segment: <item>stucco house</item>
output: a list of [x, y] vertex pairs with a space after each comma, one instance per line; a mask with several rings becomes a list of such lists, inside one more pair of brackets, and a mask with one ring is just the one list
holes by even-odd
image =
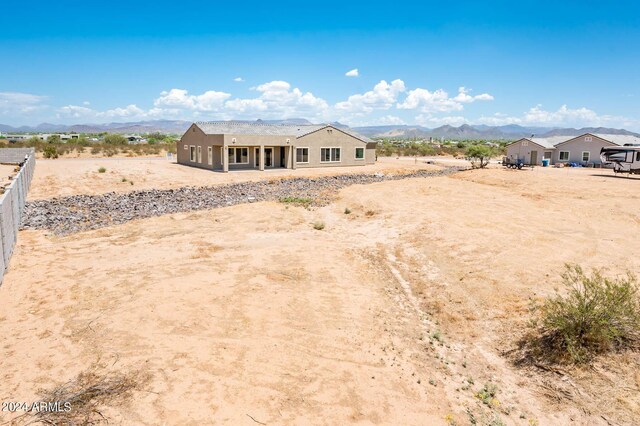
[[353, 166], [374, 164], [376, 142], [366, 137], [347, 129], [342, 129], [329, 125], [279, 125], [230, 121], [232, 122], [194, 122], [177, 143], [177, 163], [207, 169], [227, 172], [231, 170], [252, 169], [288, 168]]
[[640, 144], [640, 138], [630, 135], [619, 135], [587, 133], [576, 137], [566, 136], [557, 136], [546, 138], [524, 138], [507, 145], [507, 157], [513, 160], [520, 159], [529, 165], [541, 165], [543, 159], [549, 159], [550, 164], [567, 163], [574, 163], [586, 166], [601, 166], [600, 153], [601, 148], [609, 146], [622, 146], [628, 144]]

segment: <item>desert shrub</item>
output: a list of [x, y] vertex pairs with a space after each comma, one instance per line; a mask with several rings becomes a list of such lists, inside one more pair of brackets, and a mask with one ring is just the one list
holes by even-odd
[[95, 155], [99, 154], [102, 150], [102, 147], [98, 146], [93, 146], [91, 149], [91, 154]]
[[351, 212], [352, 211], [348, 208], [345, 208], [344, 213], [345, 214], [350, 214]]
[[61, 142], [61, 138], [59, 135], [55, 134], [48, 136], [46, 141], [49, 143], [59, 143]]
[[640, 302], [638, 282], [635, 276], [630, 273], [622, 277], [608, 278], [596, 269], [588, 276], [579, 265], [567, 265], [562, 277], [564, 285], [568, 291], [565, 295], [559, 294], [547, 299], [540, 307], [533, 307], [539, 313], [532, 322], [533, 332], [529, 339], [533, 356], [556, 362], [584, 363], [590, 360], [594, 355], [617, 349], [630, 348], [637, 348], [640, 341]]
[[481, 400], [484, 404], [489, 405], [493, 405], [497, 401], [496, 397], [498, 390], [497, 384], [491, 383], [485, 383], [482, 389], [481, 389], [476, 393], [476, 397]]
[[101, 166], [98, 170], [99, 173], [104, 173], [106, 172], [106, 168], [102, 167]]
[[59, 157], [59, 155], [57, 147], [53, 145], [50, 145], [43, 148], [43, 157], [49, 159], [55, 159]]
[[117, 154], [119, 150], [113, 147], [107, 147], [103, 150], [104, 154], [108, 157], [111, 157]]
[[494, 149], [489, 146], [483, 145], [472, 145], [467, 148], [465, 152], [466, 156], [470, 158], [471, 163], [473, 168], [483, 168], [487, 166], [491, 157], [495, 155]]
[[124, 136], [117, 134], [109, 134], [104, 137], [104, 143], [110, 145], [125, 145], [129, 142], [128, 141]]
[[316, 230], [323, 230], [325, 228], [325, 224], [322, 222], [316, 222], [313, 224], [313, 228]]

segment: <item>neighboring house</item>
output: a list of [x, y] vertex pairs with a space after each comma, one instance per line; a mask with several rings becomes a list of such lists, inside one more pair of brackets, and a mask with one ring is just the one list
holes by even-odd
[[640, 144], [640, 138], [629, 135], [609, 135], [588, 133], [576, 137], [566, 136], [556, 136], [548, 138], [524, 138], [507, 145], [507, 157], [514, 160], [519, 159], [523, 160], [525, 164], [540, 165], [543, 159], [548, 159], [550, 164], [569, 163], [575, 163], [585, 166], [601, 165], [600, 154], [601, 148], [609, 146], [622, 146], [626, 144]]
[[194, 122], [177, 143], [177, 163], [186, 165], [227, 172], [231, 170], [250, 169], [289, 168], [355, 166], [375, 163], [375, 142], [350, 130], [340, 129], [330, 125], [280, 125], [238, 122]]

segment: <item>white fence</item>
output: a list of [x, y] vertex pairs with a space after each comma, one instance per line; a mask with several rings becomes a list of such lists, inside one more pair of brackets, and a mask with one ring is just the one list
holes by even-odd
[[0, 197], [0, 247], [2, 254], [0, 257], [0, 283], [8, 266], [17, 238], [17, 234], [24, 209], [27, 195], [32, 179], [35, 168], [35, 152], [33, 148], [4, 148], [0, 150], [0, 163], [20, 164], [23, 164], [19, 171], [13, 178], [10, 185], [4, 189], [4, 193]]

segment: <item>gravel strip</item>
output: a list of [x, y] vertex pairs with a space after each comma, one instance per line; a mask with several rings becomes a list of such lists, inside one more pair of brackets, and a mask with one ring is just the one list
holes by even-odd
[[403, 174], [350, 174], [309, 178], [292, 178], [228, 184], [205, 187], [186, 187], [164, 190], [146, 190], [123, 193], [112, 192], [100, 195], [78, 195], [26, 202], [21, 229], [49, 229], [59, 236], [124, 223], [131, 220], [181, 212], [209, 209], [259, 201], [276, 201], [286, 197], [308, 198], [313, 200], [313, 205], [324, 205], [330, 202], [335, 191], [347, 186], [410, 178], [444, 176], [467, 169], [462, 167], [450, 167], [433, 171], [424, 170]]

